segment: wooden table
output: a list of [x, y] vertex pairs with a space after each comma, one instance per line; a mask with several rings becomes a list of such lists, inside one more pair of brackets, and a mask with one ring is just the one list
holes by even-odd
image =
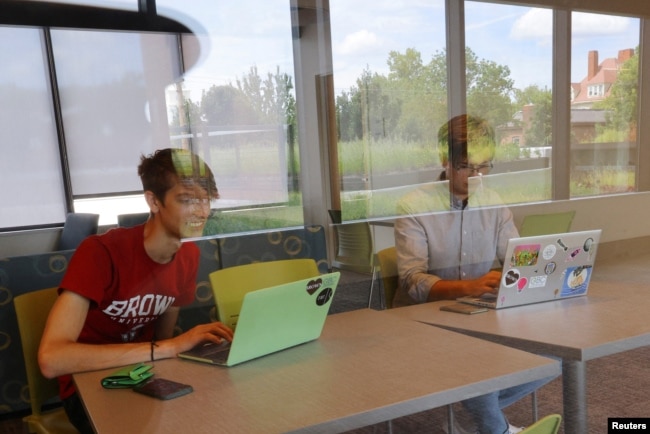
[[636, 348], [650, 344], [650, 284], [646, 283], [596, 280], [592, 279], [588, 296], [498, 310], [472, 316], [440, 311], [440, 306], [454, 302], [444, 301], [388, 310], [393, 315], [414, 320], [539, 354], [554, 355], [562, 358], [564, 416], [565, 432], [574, 434], [587, 433], [586, 372], [586, 361]]
[[121, 434], [139, 432], [163, 433], [266, 432], [339, 432], [366, 426], [556, 374], [561, 369], [557, 361], [397, 317], [388, 313], [364, 309], [329, 316], [321, 339], [230, 368], [224, 368], [176, 359], [154, 362], [156, 376], [189, 384], [194, 387], [194, 393], [169, 401], [161, 401], [126, 390], [104, 390], [100, 385], [100, 379], [112, 370], [75, 374], [74, 379], [93, 425], [100, 434]]

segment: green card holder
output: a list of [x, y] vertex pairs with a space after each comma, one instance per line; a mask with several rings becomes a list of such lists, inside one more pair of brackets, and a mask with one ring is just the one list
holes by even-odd
[[101, 383], [104, 388], [111, 389], [131, 388], [145, 381], [154, 375], [154, 374], [151, 370], [154, 366], [143, 363], [139, 363], [139, 364], [127, 366], [119, 369], [101, 380]]

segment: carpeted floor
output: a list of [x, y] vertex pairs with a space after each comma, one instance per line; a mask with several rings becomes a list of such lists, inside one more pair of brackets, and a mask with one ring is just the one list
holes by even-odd
[[[650, 388], [650, 347], [641, 348], [587, 362], [589, 434], [607, 434], [607, 417], [650, 417], [650, 396], [647, 392]], [[370, 276], [347, 272], [342, 272], [342, 278], [329, 313], [337, 313], [367, 307]], [[392, 420], [392, 433], [441, 433], [446, 421], [446, 408], [439, 408]], [[560, 377], [538, 390], [538, 410], [540, 417], [552, 413], [562, 413], [562, 383]], [[505, 410], [511, 423], [522, 426], [532, 423], [532, 407], [530, 398], [524, 399]], [[24, 434], [21, 418], [23, 414], [12, 417], [0, 417], [0, 434]], [[388, 427], [386, 423], [351, 431], [352, 434], [388, 433]], [[371, 308], [379, 309], [378, 291], [383, 290], [379, 280], [376, 284]], [[460, 405], [455, 403], [454, 408], [456, 417], [463, 419], [467, 417]], [[561, 429], [560, 434], [574, 434], [565, 432]]]

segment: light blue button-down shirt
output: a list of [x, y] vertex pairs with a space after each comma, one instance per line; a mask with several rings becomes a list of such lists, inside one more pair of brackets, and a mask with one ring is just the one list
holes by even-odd
[[510, 210], [504, 206], [496, 193], [486, 188], [480, 188], [471, 195], [465, 209], [451, 209], [448, 182], [437, 182], [420, 188], [404, 197], [398, 204], [398, 212], [403, 216], [395, 221], [395, 238], [398, 260], [399, 286], [394, 301], [394, 307], [426, 302], [431, 288], [439, 280], [456, 280], [475, 279], [487, 273], [490, 269], [503, 263], [508, 240], [518, 235]]

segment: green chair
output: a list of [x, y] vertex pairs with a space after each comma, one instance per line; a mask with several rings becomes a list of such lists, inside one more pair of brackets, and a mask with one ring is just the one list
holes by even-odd
[[19, 295], [14, 298], [14, 302], [24, 358], [32, 413], [23, 419], [30, 433], [45, 434], [78, 434], [76, 428], [70, 423], [63, 408], [59, 407], [48, 411], [43, 411], [42, 407], [44, 403], [58, 397], [58, 384], [56, 380], [46, 379], [41, 373], [37, 359], [38, 350], [49, 312], [57, 297], [57, 288], [50, 288]]
[[560, 414], [551, 414], [544, 417], [522, 431], [519, 433], [524, 434], [557, 434], [559, 430], [562, 418]]
[[524, 217], [519, 232], [520, 236], [524, 237], [569, 232], [575, 215], [575, 211], [563, 212], [543, 214], [528, 215]]
[[[370, 226], [368, 222], [354, 222], [356, 223], [334, 224], [333, 227], [335, 234], [335, 257], [332, 262], [332, 266], [338, 269], [352, 271], [358, 273], [367, 274], [371, 274], [371, 280], [368, 297], [368, 307], [371, 306], [373, 292], [377, 274], [380, 268], [377, 258], [374, 251], [374, 243]], [[379, 293], [382, 306], [384, 305], [383, 294]]]
[[275, 261], [259, 262], [220, 269], [209, 274], [210, 281], [218, 314], [219, 320], [235, 330], [244, 295], [248, 292], [308, 278], [319, 276], [320, 274], [315, 259], [289, 259]]

